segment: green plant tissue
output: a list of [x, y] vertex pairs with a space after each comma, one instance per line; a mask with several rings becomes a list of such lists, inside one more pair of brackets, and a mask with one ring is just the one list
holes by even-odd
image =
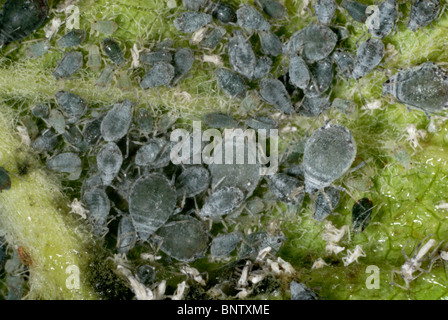
[[[0, 236], [4, 235], [9, 245], [25, 250], [30, 258], [28, 299], [100, 299], [129, 297], [129, 282], [118, 275], [111, 251], [93, 236], [86, 222], [71, 211], [69, 204], [80, 195], [81, 183], [68, 184], [64, 176], [52, 173], [31, 147], [23, 133], [31, 114], [31, 110], [36, 104], [53, 100], [56, 92], [63, 90], [78, 94], [91, 106], [105, 109], [117, 101], [128, 99], [151, 111], [157, 124], [165, 115], [189, 125], [211, 111], [228, 113], [240, 120], [260, 114], [277, 113], [267, 104], [243, 106], [240, 99], [231, 99], [219, 88], [214, 71], [219, 63], [226, 63], [226, 49], [220, 45], [213, 51], [194, 46], [195, 59], [192, 70], [177, 86], [143, 90], [138, 83], [145, 73], [136, 56], [166, 39], [172, 39], [177, 47], [190, 46], [192, 35], [177, 31], [172, 22], [180, 12], [185, 11], [181, 0], [51, 1], [49, 17], [43, 26], [22, 41], [10, 43], [1, 49], [0, 62], [0, 163], [10, 174], [13, 187], [0, 193]], [[301, 209], [285, 205], [270, 198], [264, 187], [258, 196], [269, 200], [262, 219], [251, 216], [241, 220], [244, 230], [258, 225], [279, 227], [288, 238], [277, 255], [293, 267], [293, 272], [276, 278], [283, 290], [281, 294], [252, 293], [251, 299], [288, 299], [291, 279], [304, 283], [324, 299], [448, 299], [448, 282], [444, 260], [438, 257], [448, 238], [448, 124], [445, 117], [436, 115], [428, 117], [421, 111], [411, 110], [382, 93], [383, 82], [400, 70], [430, 61], [445, 69], [447, 62], [448, 20], [446, 11], [431, 24], [414, 32], [407, 28], [406, 24], [413, 1], [399, 1], [401, 15], [392, 33], [384, 38], [385, 55], [378, 68], [357, 81], [339, 78], [333, 82], [331, 98], [349, 100], [351, 104], [345, 112], [333, 108], [317, 117], [283, 116], [279, 133], [281, 154], [290, 151], [329, 119], [350, 129], [357, 144], [356, 170], [350, 171], [334, 184], [346, 189], [334, 213], [322, 222], [313, 219], [313, 204], [308, 195]], [[58, 47], [57, 41], [67, 32], [73, 16], [80, 21], [78, 28], [86, 31], [86, 40], [77, 48], [84, 56], [82, 69], [69, 79], [56, 80], [52, 73], [67, 50]], [[276, 33], [284, 43], [296, 31], [316, 21], [311, 1], [283, 0], [288, 14], [276, 23]], [[355, 199], [370, 198], [374, 205], [370, 224], [361, 233], [347, 232], [336, 245], [344, 249], [339, 253], [329, 253], [325, 235], [331, 227], [340, 230], [352, 229], [352, 211]], [[423, 261], [421, 267], [425, 272], [406, 285], [399, 272], [407, 260], [402, 251], [409, 257], [414, 256], [413, 248], [431, 238], [440, 246], [434, 255]], [[358, 44], [369, 37], [366, 26], [351, 19], [340, 5], [331, 25], [346, 26], [350, 36], [341, 42], [342, 47], [355, 53]], [[115, 68], [110, 82], [103, 87], [98, 85], [100, 74], [112, 63], [102, 51], [102, 40], [111, 36], [122, 48], [126, 64]], [[49, 51], [38, 57], [33, 57], [36, 44], [53, 31]], [[275, 78], [285, 73], [288, 59], [281, 57], [274, 59], [272, 73]], [[192, 265], [202, 272], [212, 272], [217, 265], [203, 259]], [[109, 297], [95, 289], [94, 277], [113, 290]], [[181, 281], [167, 271], [160, 270], [159, 277], [170, 274], [166, 282], [174, 288]], [[346, 267], [344, 261], [360, 247], [364, 253]], [[80, 283], [75, 287], [69, 285], [74, 270], [80, 274]], [[90, 55], [98, 48], [102, 58], [95, 64]], [[254, 1], [235, 1], [231, 3], [236, 6]], [[374, 1], [364, 0], [365, 5], [375, 5]], [[214, 63], [203, 57], [214, 56]], [[87, 110], [87, 116], [94, 117], [94, 112]], [[98, 256], [105, 257], [99, 263]]]

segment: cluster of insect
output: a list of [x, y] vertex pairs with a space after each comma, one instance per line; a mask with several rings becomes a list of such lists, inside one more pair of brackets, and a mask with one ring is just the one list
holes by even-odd
[[[337, 207], [344, 189], [333, 184], [351, 169], [357, 153], [356, 142], [348, 128], [328, 121], [306, 138], [301, 161], [285, 162], [280, 172], [264, 177], [260, 175], [261, 164], [172, 164], [170, 156], [174, 144], [169, 138], [175, 122], [168, 117], [155, 122], [150, 111], [129, 100], [118, 101], [106, 110], [91, 107], [88, 102], [73, 92], [60, 90], [52, 100], [34, 106], [26, 122], [32, 148], [43, 157], [49, 170], [64, 174], [68, 180], [83, 182], [79, 197], [70, 204], [72, 211], [87, 220], [97, 238], [115, 239], [116, 253], [124, 255], [150, 249], [152, 254], [142, 254], [150, 260], [125, 273], [132, 289], [139, 298], [164, 298], [164, 283], [156, 282], [158, 254], [162, 251], [165, 260], [173, 259], [188, 268], [184, 272], [195, 289], [187, 290], [186, 282], [179, 283], [171, 298], [185, 298], [187, 294], [210, 298], [245, 297], [270, 288], [273, 292], [283, 286], [278, 277], [287, 277], [292, 299], [317, 299], [317, 295], [303, 284], [295, 282], [295, 271], [289, 264], [276, 256], [286, 238], [279, 228], [240, 230], [248, 216], [260, 222], [269, 200], [254, 195], [260, 188], [267, 187], [274, 199], [298, 211], [307, 193], [313, 201], [314, 219], [324, 221]], [[191, 71], [195, 61], [195, 48], [212, 53], [218, 49], [226, 52], [207, 58], [217, 64], [215, 75], [220, 89], [232, 99], [245, 99], [256, 91], [261, 100], [285, 116], [316, 117], [333, 107], [343, 109], [352, 102], [331, 97], [332, 88], [338, 77], [358, 80], [372, 72], [384, 59], [385, 49], [382, 39], [393, 31], [399, 16], [397, 0], [385, 0], [376, 6], [368, 6], [356, 1], [315, 0], [312, 5], [317, 21], [299, 30], [285, 41], [274, 29], [286, 19], [286, 8], [276, 0], [256, 0], [254, 4], [245, 4], [237, 8], [233, 4], [203, 0], [182, 0], [186, 10], [174, 18], [174, 26], [182, 33], [191, 35], [191, 47], [175, 49], [171, 40], [160, 41], [151, 51], [138, 55], [139, 62], [147, 68], [139, 83], [142, 90], [150, 90], [161, 86], [174, 87]], [[430, 62], [395, 73], [383, 86], [383, 91], [409, 107], [431, 114], [441, 111], [448, 101], [447, 72]], [[22, 39], [44, 24], [48, 7], [46, 1], [8, 1], [2, 10], [0, 39], [3, 45]], [[69, 79], [83, 67], [83, 53], [72, 49], [86, 41], [86, 31], [74, 29], [57, 40], [59, 48], [69, 49], [52, 73], [56, 80]], [[278, 122], [268, 115], [249, 118], [243, 124], [226, 114], [210, 113], [203, 118], [208, 127], [221, 129], [245, 126], [257, 129], [278, 129]], [[341, 45], [351, 35], [346, 27], [332, 25], [338, 8], [349, 15], [354, 23], [366, 24], [370, 37], [358, 45], [355, 55]], [[428, 25], [439, 15], [440, 5], [437, 0], [423, 1], [415, 0], [407, 25], [413, 31]], [[370, 222], [373, 203], [365, 197], [353, 206], [353, 231], [362, 232]], [[215, 280], [211, 275], [207, 282], [188, 263], [206, 257], [214, 261], [233, 261], [220, 268]], [[102, 50], [115, 66], [122, 67], [127, 63], [120, 44], [110, 36], [102, 40]], [[46, 39], [28, 47], [29, 57], [37, 58], [49, 50], [51, 44]], [[101, 67], [99, 48], [93, 44], [89, 50], [89, 67]], [[114, 67], [105, 67], [98, 80], [99, 87], [111, 82]], [[289, 61], [286, 73], [274, 77], [273, 67], [280, 61]], [[1, 191], [11, 188], [11, 180], [2, 167], [0, 173]], [[408, 286], [409, 267], [401, 273]]]

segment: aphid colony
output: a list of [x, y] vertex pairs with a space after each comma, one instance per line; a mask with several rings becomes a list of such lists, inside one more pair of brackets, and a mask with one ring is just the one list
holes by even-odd
[[[118, 253], [125, 254], [137, 246], [147, 244], [157, 247], [168, 256], [182, 262], [189, 262], [207, 255], [213, 259], [230, 259], [236, 250], [238, 259], [222, 268], [223, 274], [243, 268], [239, 279], [229, 276], [239, 289], [248, 292], [246, 277], [257, 274], [262, 255], [275, 256], [286, 238], [279, 230], [244, 232], [236, 227], [239, 216], [245, 211], [255, 214], [262, 212], [266, 204], [261, 198], [251, 196], [263, 180], [276, 199], [296, 209], [300, 208], [307, 193], [313, 200], [314, 218], [319, 221], [326, 219], [338, 205], [343, 189], [332, 184], [348, 172], [356, 157], [356, 142], [349, 129], [329, 121], [312, 133], [305, 141], [302, 162], [285, 163], [278, 174], [262, 177], [260, 173], [261, 164], [244, 164], [174, 165], [169, 158], [174, 144], [169, 139], [174, 123], [168, 119], [154, 120], [148, 110], [136, 107], [132, 100], [117, 101], [106, 111], [94, 108], [73, 92], [60, 90], [53, 100], [36, 105], [31, 111], [35, 127], [45, 128], [32, 137], [32, 147], [45, 158], [47, 167], [54, 172], [65, 173], [68, 180], [74, 181], [82, 179], [81, 201], [72, 201], [72, 212], [88, 219], [94, 233], [100, 237], [112, 234], [116, 239]], [[140, 89], [149, 90], [162, 86], [174, 87], [190, 72], [195, 62], [195, 47], [212, 52], [222, 44], [227, 58], [218, 60], [214, 74], [222, 91], [231, 98], [247, 100], [253, 87], [262, 100], [284, 114], [315, 117], [346, 102], [332, 99], [331, 92], [337, 75], [346, 79], [360, 79], [374, 70], [381, 62], [386, 52], [382, 39], [393, 31], [399, 15], [397, 1], [384, 0], [377, 6], [368, 7], [356, 1], [342, 1], [341, 6], [356, 23], [366, 24], [370, 37], [358, 45], [355, 54], [339, 46], [350, 34], [345, 27], [331, 25], [339, 5], [333, 0], [315, 0], [312, 5], [317, 21], [297, 31], [285, 43], [272, 28], [286, 16], [286, 8], [279, 2], [272, 0], [256, 0], [254, 5], [244, 4], [237, 9], [231, 4], [206, 0], [182, 0], [186, 11], [179, 14], [172, 23], [182, 33], [191, 34], [192, 48], [175, 48], [169, 39], [158, 43], [153, 50], [136, 56], [146, 71], [139, 81]], [[446, 71], [428, 62], [397, 73], [382, 85], [384, 94], [390, 93], [400, 102], [429, 114], [441, 111], [448, 101]], [[0, 40], [4, 44], [24, 38], [42, 24], [48, 9], [46, 1], [8, 1], [3, 8]], [[217, 129], [247, 127], [258, 129], [277, 129], [279, 125], [272, 117], [260, 115], [240, 122], [226, 114], [210, 113], [203, 118], [208, 127]], [[426, 26], [436, 18], [440, 9], [438, 0], [422, 1], [416, 0], [412, 8], [408, 26], [413, 31]], [[79, 51], [67, 51], [52, 73], [56, 80], [70, 78], [83, 67], [83, 54]], [[353, 206], [353, 231], [362, 232], [370, 222], [373, 205], [369, 199], [363, 198]], [[109, 37], [103, 39], [101, 46], [103, 52], [115, 66], [123, 67], [127, 62], [119, 42]], [[78, 46], [86, 40], [86, 31], [72, 30], [57, 41], [59, 47], [65, 49]], [[149, 264], [138, 268], [136, 279], [130, 273], [127, 278], [148, 285], [154, 281], [156, 272]], [[317, 299], [316, 294], [302, 284], [292, 281], [290, 287], [292, 299]], [[46, 40], [30, 45], [27, 55], [36, 58], [47, 52], [51, 44]], [[93, 68], [101, 65], [98, 46], [90, 45], [87, 65]], [[114, 67], [106, 66], [97, 81], [99, 87], [107, 85], [112, 77]], [[235, 291], [222, 283], [231, 281], [227, 280], [212, 287], [226, 296], [235, 296]], [[277, 62], [285, 58], [290, 63], [280, 77], [273, 70]], [[1, 190], [8, 190], [11, 185], [7, 172], [1, 167]], [[348, 265], [364, 254], [358, 246], [343, 262]], [[216, 224], [231, 230], [221, 233], [216, 231]], [[254, 48], [255, 39], [259, 46], [260, 56]], [[119, 221], [112, 231], [109, 226]], [[19, 10], [19, 4], [29, 6]]]

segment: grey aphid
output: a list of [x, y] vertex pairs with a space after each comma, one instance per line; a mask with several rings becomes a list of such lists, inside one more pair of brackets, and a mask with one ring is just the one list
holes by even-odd
[[257, 60], [251, 44], [243, 35], [242, 31], [238, 30], [234, 32], [234, 36], [229, 40], [228, 47], [229, 62], [233, 69], [233, 70], [251, 80], [256, 66]]
[[174, 25], [179, 31], [187, 33], [192, 33], [197, 30], [212, 22], [212, 16], [208, 14], [200, 12], [188, 11], [190, 12], [182, 12], [174, 21]]
[[234, 128], [238, 127], [238, 122], [232, 117], [228, 115], [221, 113], [209, 113], [204, 116], [204, 121], [206, 125], [212, 128]]
[[367, 26], [368, 30], [373, 36], [381, 39], [390, 34], [394, 27], [397, 19], [398, 13], [398, 6], [396, 0], [385, 0], [376, 8], [375, 8], [366, 21]]
[[110, 185], [117, 175], [120, 169], [123, 162], [123, 156], [121, 151], [117, 145], [113, 142], [109, 142], [103, 146], [100, 150], [97, 155], [97, 167], [104, 185], [106, 186]]
[[184, 197], [184, 196], [188, 198], [193, 197], [207, 190], [210, 184], [211, 177], [209, 171], [203, 166], [196, 165], [188, 167], [177, 177], [175, 185], [178, 197]]
[[0, 18], [0, 43], [2, 46], [14, 41], [20, 40], [29, 35], [42, 25], [45, 20], [46, 20], [49, 7], [46, 0], [6, 0], [3, 6]]
[[329, 24], [335, 15], [336, 9], [337, 9], [337, 5], [335, 1], [333, 0], [316, 0], [313, 5], [314, 11], [317, 18], [322, 24]]
[[415, 1], [411, 9], [409, 23], [408, 21], [408, 26], [411, 30], [415, 32], [419, 28], [425, 27], [431, 23], [435, 19], [436, 19], [440, 11], [440, 4], [438, 0], [415, 0]]
[[252, 197], [251, 199], [247, 201], [245, 205], [245, 209], [251, 213], [253, 215], [263, 212], [265, 208], [265, 205], [262, 199], [258, 197]]
[[139, 281], [144, 285], [148, 287], [152, 284], [155, 280], [156, 271], [154, 267], [148, 264], [145, 264], [140, 266], [137, 270], [136, 275]]
[[[282, 172], [290, 176], [297, 178], [301, 180], [304, 180], [304, 171], [303, 164], [301, 163], [288, 167]], [[301, 152], [296, 152], [299, 153]]]
[[212, 14], [213, 18], [217, 19], [220, 22], [226, 24], [233, 23], [237, 22], [237, 18], [236, 13], [234, 8], [229, 5], [225, 3], [208, 1], [208, 2], [205, 8], [205, 11]]
[[247, 86], [243, 78], [236, 74], [226, 69], [221, 68], [217, 68], [215, 71], [218, 81], [220, 87], [225, 93], [231, 97], [236, 97], [243, 98], [246, 92]]
[[101, 136], [101, 125], [103, 118], [100, 117], [90, 121], [86, 123], [83, 129], [82, 133], [85, 140], [89, 145], [94, 145], [98, 140]]
[[86, 112], [87, 106], [86, 102], [82, 98], [75, 94], [70, 92], [64, 91], [58, 91], [55, 95], [56, 101], [67, 118], [67, 123], [70, 124], [76, 123]]
[[272, 105], [277, 109], [283, 113], [290, 114], [294, 113], [294, 109], [292, 104], [291, 99], [285, 87], [281, 81], [277, 79], [265, 78], [261, 80], [259, 87], [259, 92], [262, 98], [268, 103]]
[[349, 15], [356, 21], [364, 24], [367, 18], [366, 10], [368, 6], [357, 1], [351, 1], [345, 0], [341, 2], [341, 6], [346, 9]]
[[202, 47], [212, 49], [216, 48], [226, 33], [226, 30], [222, 27], [215, 27], [217, 28], [212, 28], [207, 31], [203, 39], [200, 41], [199, 45]]
[[270, 117], [266, 116], [257, 116], [259, 117], [252, 118], [248, 118], [245, 122], [246, 125], [256, 130], [260, 130], [261, 129], [266, 130], [267, 134], [269, 134], [269, 130], [272, 129], [278, 129], [278, 124], [275, 120]]
[[70, 126], [63, 135], [64, 138], [67, 143], [73, 146], [78, 150], [83, 153], [88, 148], [88, 144], [84, 141], [83, 136], [78, 127], [74, 126]]
[[54, 151], [58, 143], [58, 137], [56, 133], [49, 129], [47, 129], [38, 137], [33, 142], [32, 147], [38, 152], [49, 152]]
[[262, 31], [258, 33], [259, 35], [261, 46], [262, 52], [267, 55], [278, 56], [283, 53], [283, 45], [280, 39], [276, 34], [271, 31]]
[[334, 52], [332, 56], [333, 60], [336, 64], [340, 75], [345, 78], [348, 79], [352, 77], [355, 63], [355, 59], [352, 53], [348, 51], [339, 49]]
[[48, 121], [51, 128], [52, 127], [58, 134], [62, 134], [65, 132], [65, 128], [66, 124], [65, 119], [63, 115], [59, 110], [53, 109], [50, 112], [50, 113]]
[[277, 1], [273, 0], [256, 0], [255, 2], [263, 11], [266, 14], [270, 17], [274, 19], [282, 19], [285, 17], [286, 13], [286, 9], [284, 5]]
[[237, 255], [241, 258], [249, 258], [253, 259], [257, 257], [258, 253], [263, 249], [269, 246], [271, 249], [270, 253], [275, 255], [278, 251], [286, 239], [285, 235], [283, 233], [279, 232], [275, 234], [271, 234], [265, 231], [258, 231], [250, 234], [246, 236], [240, 249]]
[[89, 174], [87, 178], [84, 180], [83, 185], [83, 189], [86, 190], [90, 190], [98, 187], [102, 187], [103, 185], [101, 177], [99, 174], [95, 174], [91, 175]]
[[167, 166], [171, 163], [171, 150], [172, 148], [176, 143], [177, 142], [165, 141], [165, 143], [159, 154], [156, 158], [149, 166], [153, 169], [163, 168]]
[[165, 62], [158, 62], [145, 74], [141, 80], [140, 85], [142, 89], [154, 88], [160, 86], [167, 85], [171, 82], [175, 75], [175, 69], [172, 65]]
[[184, 78], [191, 69], [195, 60], [193, 51], [189, 48], [183, 48], [176, 51], [174, 57], [174, 70], [175, 74], [173, 79], [172, 81], [172, 85], [176, 85], [182, 78]]
[[209, 238], [203, 225], [200, 221], [192, 217], [184, 215], [176, 215], [169, 220], [166, 224], [157, 231], [156, 235], [162, 239], [160, 249], [171, 257], [180, 261], [187, 262], [191, 261], [203, 255], [204, 254], [209, 242]]
[[306, 192], [310, 193], [327, 187], [349, 170], [356, 156], [356, 143], [352, 136], [351, 132], [347, 128], [340, 125], [333, 125], [329, 122], [322, 127], [318, 129], [306, 140], [303, 158], [303, 162], [305, 174], [305, 188]]
[[253, 75], [252, 79], [260, 79], [268, 75], [270, 72], [272, 68], [272, 61], [268, 56], [263, 56], [258, 58], [256, 64]]
[[129, 195], [129, 211], [134, 223], [134, 226], [141, 240], [145, 240], [165, 223], [170, 217], [173, 214], [177, 199], [176, 192], [169, 182], [164, 176], [156, 174], [150, 174], [141, 177], [135, 181], [131, 188]]
[[135, 158], [135, 164], [138, 166], [147, 166], [153, 163], [162, 150], [165, 145], [166, 145], [166, 141], [163, 139], [151, 139], [137, 151]]
[[199, 213], [200, 216], [205, 217], [217, 217], [225, 215], [232, 213], [236, 210], [241, 207], [245, 199], [245, 196], [241, 189], [234, 187], [223, 187], [216, 190], [206, 199], [204, 204], [202, 208]]
[[35, 117], [43, 119], [47, 118], [49, 116], [49, 112], [50, 110], [48, 105], [44, 103], [40, 104], [38, 104], [32, 109], [32, 113]]
[[236, 13], [237, 17], [237, 23], [240, 27], [249, 31], [255, 30], [262, 31], [266, 31], [270, 30], [271, 26], [270, 24], [256, 8], [251, 5], [247, 4], [239, 8]]
[[22, 300], [23, 298], [23, 294], [25, 282], [24, 277], [21, 275], [17, 275], [17, 271], [14, 273], [8, 273], [6, 274], [4, 283], [6, 284], [7, 291], [8, 293], [6, 297], [5, 296], [6, 300]]
[[82, 30], [73, 30], [67, 33], [58, 40], [58, 44], [61, 48], [65, 48], [77, 46], [84, 42], [86, 36], [86, 32]]
[[[247, 139], [234, 139], [232, 134], [226, 134], [222, 142], [217, 145], [213, 151], [212, 157], [214, 157], [213, 161], [209, 164], [209, 168], [212, 179], [212, 187], [216, 189], [227, 187], [236, 187], [244, 192], [246, 197], [249, 197], [255, 190], [261, 178], [260, 173], [260, 164], [257, 158], [257, 153], [255, 139], [255, 135], [252, 137], [248, 136]], [[242, 134], [242, 129], [236, 129]], [[230, 159], [231, 152], [233, 153], [233, 158]], [[226, 148], [233, 147], [231, 151]], [[237, 130], [232, 133], [237, 133]], [[228, 158], [226, 162], [226, 157]]]
[[290, 282], [291, 300], [318, 300], [318, 296], [310, 289], [304, 284], [302, 283], [298, 283], [295, 281]]
[[371, 220], [371, 216], [373, 208], [373, 203], [370, 199], [366, 198], [362, 198], [353, 205], [352, 210], [352, 230], [358, 233], [363, 231], [367, 227]]
[[303, 58], [295, 54], [290, 57], [289, 74], [290, 83], [299, 88], [303, 89], [307, 87], [310, 81], [311, 75], [308, 67], [306, 63]]
[[243, 238], [243, 234], [239, 231], [238, 231], [218, 236], [212, 240], [210, 248], [210, 252], [213, 257], [222, 258], [228, 257], [237, 247], [241, 242]]
[[108, 142], [118, 141], [126, 135], [129, 129], [130, 125], [132, 121], [132, 109], [133, 103], [129, 100], [124, 100], [121, 102], [115, 103], [110, 111], [106, 115], [103, 119], [101, 123], [101, 134], [104, 140]]
[[121, 218], [118, 226], [117, 243], [117, 251], [120, 253], [126, 253], [134, 247], [136, 242], [136, 232], [132, 220], [130, 216], [126, 215]]
[[356, 59], [355, 65], [353, 71], [353, 76], [355, 79], [359, 79], [372, 71], [375, 67], [379, 65], [384, 56], [385, 52], [385, 48], [383, 43], [381, 40], [371, 38], [361, 43], [357, 50]]
[[194, 11], [198, 11], [203, 8], [203, 7], [206, 3], [207, 0], [182, 0], [183, 5], [186, 9]]
[[338, 204], [340, 199], [340, 192], [336, 187], [329, 186], [319, 191], [316, 198], [315, 207], [313, 218], [318, 221], [322, 221], [332, 213]]
[[105, 38], [102, 43], [102, 48], [105, 53], [113, 63], [120, 66], [124, 64], [125, 62], [124, 56], [122, 51], [119, 45], [114, 39], [110, 38]]
[[67, 78], [71, 76], [80, 69], [82, 68], [83, 62], [83, 56], [81, 52], [75, 51], [71, 51], [64, 54], [62, 59], [54, 71], [53, 75], [57, 81], [63, 78]]
[[314, 98], [323, 95], [330, 87], [332, 83], [333, 77], [333, 63], [332, 59], [328, 57], [320, 61], [314, 62], [313, 64], [309, 65], [309, 69], [311, 77], [310, 81], [307, 87], [303, 88], [304, 94], [308, 97]]
[[[9, 190], [11, 187], [11, 180], [9, 175], [7, 171], [2, 167], [0, 167], [0, 193], [4, 190]], [[2, 268], [2, 246], [3, 246], [2, 242], [3, 238], [0, 237], [0, 271]]]
[[319, 115], [327, 110], [331, 107], [330, 97], [328, 96], [322, 95], [324, 96], [314, 97], [310, 97], [306, 96], [303, 100], [298, 113], [305, 116], [310, 117], [314, 117]]
[[31, 58], [35, 59], [45, 54], [50, 49], [51, 45], [49, 41], [47, 40], [42, 40], [44, 41], [39, 41], [28, 46], [27, 51], [26, 53], [28, 58]]
[[94, 226], [94, 230], [95, 234], [99, 235], [103, 234], [106, 229], [107, 220], [110, 210], [111, 206], [110, 201], [104, 189], [102, 188], [94, 188], [86, 190], [83, 196], [83, 201], [85, 204], [88, 211], [88, 219], [90, 223]]
[[152, 131], [153, 127], [153, 118], [151, 114], [148, 110], [144, 108], [140, 108], [139, 110], [138, 108], [136, 120], [138, 128], [144, 133], [149, 135]]
[[329, 56], [335, 47], [338, 39], [337, 35], [328, 27], [321, 25], [310, 25], [305, 28], [298, 31], [292, 35], [286, 47], [287, 52], [291, 55], [295, 53], [298, 53], [302, 55], [304, 59], [310, 62], [321, 60]]
[[77, 154], [73, 153], [62, 153], [52, 158], [47, 160], [46, 164], [49, 169], [56, 172], [63, 173], [69, 173], [68, 180], [77, 180], [81, 173], [82, 169], [81, 164], [81, 160]]
[[159, 62], [164, 62], [171, 63], [173, 59], [173, 57], [172, 53], [167, 50], [163, 49], [162, 49], [151, 52], [143, 53], [140, 56], [140, 60], [142, 63], [152, 65]]
[[269, 188], [279, 200], [285, 203], [295, 205], [301, 206], [305, 195], [304, 187], [304, 183], [300, 180], [291, 176], [282, 173], [278, 173], [273, 175], [264, 177], [268, 183]]
[[337, 34], [338, 38], [338, 43], [344, 40], [349, 38], [350, 36], [350, 34], [349, 30], [345, 27], [339, 26], [331, 26], [332, 30]]
[[391, 94], [400, 102], [411, 108], [417, 109], [429, 114], [438, 112], [444, 109], [448, 103], [448, 72], [438, 67], [432, 62], [426, 62], [426, 63], [400, 71], [388, 79], [383, 85], [383, 95]]

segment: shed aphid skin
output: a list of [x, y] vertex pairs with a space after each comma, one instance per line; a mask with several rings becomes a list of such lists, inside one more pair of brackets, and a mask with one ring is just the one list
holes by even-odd
[[67, 206], [71, 209], [70, 212], [80, 216], [83, 219], [87, 219], [87, 216], [88, 210], [86, 209], [84, 204], [76, 198]]
[[[435, 260], [432, 258], [434, 258], [441, 243], [436, 247], [437, 241], [433, 239], [429, 239], [422, 247], [423, 242], [430, 236], [421, 241], [413, 251], [412, 257], [408, 257], [404, 251], [403, 247], [402, 252], [406, 259], [406, 262], [402, 266], [400, 271], [392, 271], [392, 280], [393, 284], [398, 286], [404, 289], [409, 289], [411, 282], [418, 278], [421, 274], [426, 273], [430, 271]], [[393, 277], [395, 273], [399, 273], [403, 279], [406, 287], [401, 286], [394, 282], [393, 281]], [[428, 271], [421, 268], [423, 261], [431, 259], [430, 265]], [[414, 276], [414, 273], [418, 271], [421, 273]], [[434, 250], [430, 252], [431, 248], [436, 246]]]
[[355, 262], [358, 262], [358, 259], [361, 257], [366, 257], [366, 255], [362, 249], [363, 248], [359, 245], [356, 245], [355, 250], [354, 248], [353, 253], [351, 250], [347, 249], [347, 256], [343, 257], [342, 260], [344, 264], [344, 266], [347, 266]]
[[212, 16], [208, 14], [200, 12], [189, 11], [187, 12], [183, 12], [178, 15], [174, 21], [174, 26], [180, 31], [186, 33], [192, 33], [208, 24], [212, 22]]
[[[381, 39], [385, 37], [390, 34], [395, 26], [395, 23], [398, 17], [398, 5], [396, 0], [385, 0], [376, 7], [373, 8], [365, 22], [367, 26], [368, 30], [373, 36]], [[368, 6], [367, 11], [368, 15], [369, 8]]]
[[174, 211], [177, 200], [176, 192], [174, 188], [164, 176], [157, 174], [151, 174], [141, 177], [136, 180], [132, 186], [129, 195], [129, 211], [133, 221], [136, 230], [141, 240], [146, 240], [170, 218]]
[[378, 39], [370, 38], [364, 42], [358, 47], [356, 56], [356, 60], [355, 65], [353, 71], [353, 78], [358, 79], [366, 75], [372, 71], [375, 67], [379, 65], [384, 56], [385, 52], [385, 48], [383, 42]]
[[245, 29], [250, 32], [254, 30], [262, 31], [266, 31], [270, 30], [271, 26], [270, 24], [256, 8], [251, 5], [247, 4], [239, 8], [236, 13], [237, 17], [237, 23], [241, 28]]
[[313, 4], [313, 8], [316, 16], [319, 21], [323, 24], [329, 24], [335, 15], [336, 9], [337, 9], [337, 5], [335, 1], [333, 0], [316, 0]]
[[339, 229], [334, 226], [331, 222], [327, 221], [325, 225], [324, 233], [322, 235], [322, 239], [327, 242], [327, 244], [325, 249], [329, 254], [333, 253], [337, 255], [338, 253], [342, 252], [345, 248], [338, 245], [339, 241], [340, 242], [346, 233], [350, 236], [350, 230], [348, 225], [344, 226]]
[[9, 43], [23, 39], [32, 33], [42, 25], [46, 19], [49, 7], [48, 6], [47, 0], [6, 0], [3, 6], [0, 18], [0, 46], [3, 46]]
[[351, 166], [356, 156], [356, 143], [350, 131], [345, 127], [338, 125], [333, 125], [328, 121], [324, 126], [318, 129], [306, 140], [303, 158], [303, 163], [305, 175], [305, 188], [306, 192], [311, 193], [327, 187], [346, 173]]
[[409, 144], [414, 151], [418, 148], [423, 149], [419, 144], [419, 140], [424, 140], [427, 134], [427, 131], [423, 129], [417, 129], [415, 125], [413, 124], [409, 124], [405, 129], [405, 133], [403, 136]]
[[53, 74], [56, 80], [59, 80], [70, 77], [82, 68], [83, 62], [83, 56], [81, 52], [77, 51], [71, 51], [64, 54], [62, 59], [54, 71]]
[[430, 61], [426, 63], [400, 71], [383, 83], [383, 95], [390, 94], [396, 98], [398, 102], [405, 104], [408, 108], [417, 109], [424, 112], [428, 115], [439, 112], [446, 108], [448, 101], [448, 72], [444, 69], [440, 68]]
[[318, 269], [325, 268], [323, 267], [330, 265], [326, 263], [322, 258], [317, 258], [319, 259], [315, 260], [313, 264], [311, 269], [316, 270], [314, 269]]

